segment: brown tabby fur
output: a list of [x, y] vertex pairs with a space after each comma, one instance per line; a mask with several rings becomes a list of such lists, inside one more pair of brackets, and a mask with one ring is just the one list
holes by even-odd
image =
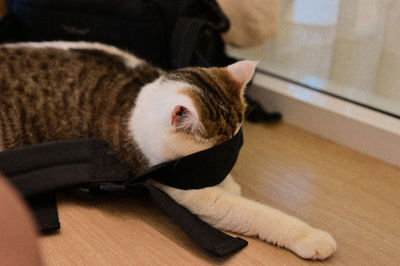
[[242, 93], [240, 85], [231, 77], [226, 68], [205, 68], [193, 67], [174, 71], [167, 74], [168, 78], [174, 80], [183, 80], [193, 85], [192, 89], [182, 92], [189, 95], [193, 101], [199, 113], [200, 118], [205, 130], [205, 138], [217, 138], [214, 142], [219, 143], [225, 141], [233, 136], [238, 125], [237, 124], [243, 122], [246, 105]]
[[224, 141], [233, 135], [237, 125], [243, 121], [245, 104], [237, 83], [231, 77], [225, 68], [188, 68], [166, 73], [145, 63], [133, 68], [126, 67], [122, 58], [99, 50], [74, 49], [69, 51], [52, 48], [0, 47], [0, 146], [6, 149], [29, 144], [76, 138], [98, 138], [106, 141], [117, 158], [137, 171], [145, 170], [147, 162], [127, 129], [127, 122], [141, 88], [146, 84], [152, 82], [161, 75], [168, 79], [186, 81], [194, 86], [183, 92], [192, 97], [205, 130], [204, 139], [216, 138], [216, 143]]
[[107, 140], [113, 152], [119, 159], [137, 169], [142, 169], [147, 165], [127, 129], [127, 120], [141, 87], [157, 78], [160, 74], [159, 70], [146, 64], [140, 65], [134, 69], [130, 69], [123, 64], [122, 59], [96, 50], [75, 50], [68, 52], [59, 49], [49, 48], [42, 49], [28, 48], [0, 48], [0, 144], [5, 148], [10, 148], [30, 144], [66, 139], [89, 137]]

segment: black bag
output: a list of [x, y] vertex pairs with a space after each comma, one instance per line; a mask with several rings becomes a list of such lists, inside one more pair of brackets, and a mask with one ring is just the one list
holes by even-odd
[[219, 35], [229, 29], [229, 21], [214, 0], [70, 0], [66, 1], [44, 0], [8, 0], [9, 13], [0, 27], [0, 41], [49, 41], [53, 40], [84, 41], [100, 42], [113, 45], [131, 52], [153, 64], [167, 70], [189, 66], [224, 66], [235, 61], [227, 56], [224, 50], [224, 44]]
[[176, 160], [157, 165], [138, 175], [119, 163], [115, 157], [111, 154], [106, 143], [100, 140], [88, 139], [69, 140], [24, 146], [0, 152], [0, 169], [27, 199], [31, 206], [42, 230], [56, 229], [60, 227], [54, 193], [55, 191], [70, 188], [79, 188], [87, 194], [114, 192], [119, 193], [133, 191], [138, 187], [147, 189], [153, 199], [166, 214], [176, 222], [189, 237], [200, 246], [212, 254], [218, 256], [228, 255], [241, 249], [247, 245], [247, 241], [237, 237], [235, 238], [221, 232], [202, 221], [159, 189], [145, 182], [149, 177], [167, 185], [181, 189], [197, 189], [215, 185], [221, 182], [230, 171], [235, 163], [242, 144], [242, 132], [240, 131], [233, 138], [221, 144]]

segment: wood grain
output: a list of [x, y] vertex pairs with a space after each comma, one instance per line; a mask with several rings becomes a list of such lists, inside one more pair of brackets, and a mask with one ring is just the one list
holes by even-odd
[[81, 199], [68, 195], [60, 195], [59, 213], [62, 226], [60, 233], [40, 238], [43, 257], [49, 265], [190, 265], [274, 265], [396, 265], [400, 260], [400, 169], [333, 143], [289, 125], [283, 123], [271, 126], [247, 123], [244, 127], [245, 143], [233, 172], [236, 179], [242, 186], [245, 196], [275, 207], [300, 218], [314, 226], [330, 232], [338, 242], [338, 251], [333, 257], [323, 262], [311, 262], [302, 259], [290, 252], [258, 240], [246, 237], [250, 245], [237, 254], [227, 258], [217, 259], [206, 254], [192, 243], [171, 220], [162, 214], [145, 194], [134, 197], [113, 197], [97, 199]]

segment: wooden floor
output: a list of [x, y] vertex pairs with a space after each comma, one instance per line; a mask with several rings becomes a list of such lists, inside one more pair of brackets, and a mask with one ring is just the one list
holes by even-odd
[[216, 259], [206, 254], [192, 243], [175, 224], [160, 212], [145, 194], [134, 199], [128, 198], [110, 198], [98, 200], [82, 199], [61, 195], [59, 210], [62, 227], [60, 234], [40, 237], [40, 241], [44, 258], [49, 265], [241, 265], [400, 265], [400, 169], [396, 168], [283, 123], [272, 126], [246, 123], [244, 127], [245, 143], [238, 162], [233, 171], [237, 181], [243, 186], [243, 194], [248, 197], [280, 209], [332, 234], [338, 243], [338, 252], [325, 262], [314, 262], [303, 260], [291, 252], [248, 237], [249, 245], [237, 254], [225, 259]]

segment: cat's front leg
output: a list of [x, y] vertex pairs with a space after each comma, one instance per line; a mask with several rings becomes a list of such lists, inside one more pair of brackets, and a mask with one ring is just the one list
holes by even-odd
[[310, 226], [298, 219], [275, 209], [224, 190], [222, 185], [214, 187], [196, 190], [181, 190], [169, 187], [161, 184], [155, 183], [155, 185], [164, 191], [176, 201], [187, 208], [206, 222], [220, 229], [257, 237], [268, 242], [287, 248], [304, 258], [311, 259], [324, 259], [330, 256], [336, 249], [336, 243], [330, 234]]
[[241, 195], [241, 186], [236, 182], [231, 174], [227, 174], [229, 175], [217, 186], [228, 192], [232, 193], [236, 195]]

